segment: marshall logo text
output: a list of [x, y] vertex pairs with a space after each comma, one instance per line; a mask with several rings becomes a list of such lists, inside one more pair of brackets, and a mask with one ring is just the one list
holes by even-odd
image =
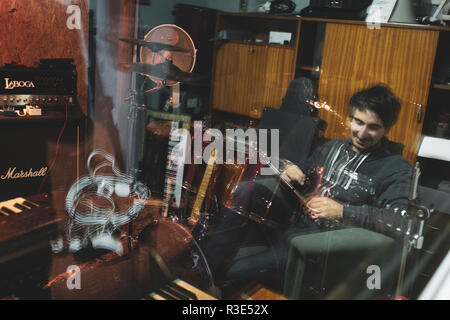
[[17, 168], [15, 167], [9, 167], [9, 168], [6, 174], [0, 176], [1, 180], [14, 179], [21, 179], [39, 177], [43, 177], [47, 174], [48, 167], [43, 167], [39, 170], [34, 170], [31, 168], [27, 171], [25, 171], [21, 170], [16, 172]]
[[25, 88], [23, 87], [30, 88], [35, 88], [35, 86], [33, 82], [31, 81], [19, 81], [11, 80], [8, 78], [4, 78], [5, 82], [5, 89], [11, 90], [15, 88]]

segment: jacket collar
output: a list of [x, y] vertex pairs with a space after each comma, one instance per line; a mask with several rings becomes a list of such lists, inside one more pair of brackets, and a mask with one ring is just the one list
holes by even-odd
[[[383, 137], [379, 142], [378, 144], [372, 147], [362, 151], [359, 152], [364, 153], [370, 153], [371, 156], [380, 157], [391, 155], [402, 155], [403, 150], [404, 146], [403, 144], [390, 141], [387, 137]], [[351, 138], [347, 139], [345, 142], [350, 149], [351, 147]]]

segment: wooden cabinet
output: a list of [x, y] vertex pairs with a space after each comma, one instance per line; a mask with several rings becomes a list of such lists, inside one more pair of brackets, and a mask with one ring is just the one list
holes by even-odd
[[[327, 123], [325, 137], [331, 139], [349, 137], [349, 128], [347, 104], [352, 94], [361, 89], [379, 83], [389, 86], [401, 101], [402, 109], [397, 124], [393, 126], [388, 134], [388, 139], [404, 144], [403, 155], [413, 166], [416, 160], [432, 82], [432, 76], [439, 68], [435, 62], [442, 39], [447, 40], [449, 28], [430, 26], [391, 24], [383, 24], [378, 28], [370, 28], [363, 22], [357, 21], [259, 15], [220, 14], [215, 35], [219, 38], [222, 31], [246, 31], [235, 35], [247, 37], [239, 40], [216, 41], [213, 76], [211, 105], [214, 109], [254, 118], [260, 118], [263, 107], [279, 108], [290, 82], [297, 77], [306, 75], [311, 77], [316, 87], [316, 97], [331, 106], [330, 110], [318, 109], [318, 116]], [[292, 32], [292, 41], [286, 45], [273, 45], [264, 40], [272, 30]]]
[[295, 72], [295, 49], [281, 46], [249, 44], [241, 43], [225, 43], [217, 49], [216, 60], [217, 62], [213, 79], [213, 105], [215, 109], [226, 111], [259, 119], [264, 106], [279, 107], [289, 85], [294, 78]]
[[[294, 79], [297, 53], [297, 47], [300, 21], [294, 17], [283, 17], [253, 14], [244, 15], [228, 13], [220, 13], [217, 21], [217, 25], [212, 86], [212, 95], [211, 104], [214, 109], [233, 113], [253, 118], [260, 118], [263, 108], [267, 106], [278, 109], [290, 83]], [[269, 35], [274, 32], [290, 34], [290, 40], [279, 44], [274, 44]]]

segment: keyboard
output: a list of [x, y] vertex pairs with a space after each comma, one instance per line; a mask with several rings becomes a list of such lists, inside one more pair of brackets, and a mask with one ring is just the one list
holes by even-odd
[[216, 298], [210, 295], [186, 282], [180, 279], [176, 279], [162, 287], [153, 292], [148, 295], [148, 298], [155, 300], [217, 300]]
[[57, 234], [57, 224], [58, 220], [50, 203], [49, 199], [42, 195], [38, 195], [27, 198], [20, 197], [0, 202], [0, 264], [18, 257], [41, 247], [48, 245], [50, 239]]
[[47, 292], [41, 288], [48, 280], [48, 274], [51, 263], [51, 249], [50, 240], [56, 238], [58, 231], [58, 220], [49, 199], [42, 194], [25, 198], [20, 197], [0, 202], [0, 298], [12, 295], [21, 299], [47, 299]]

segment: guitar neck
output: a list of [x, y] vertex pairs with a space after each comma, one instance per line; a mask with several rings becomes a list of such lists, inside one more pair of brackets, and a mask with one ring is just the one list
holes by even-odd
[[200, 211], [202, 206], [213, 171], [214, 165], [216, 159], [215, 154], [215, 150], [213, 150], [208, 161], [207, 167], [204, 175], [196, 198], [194, 204], [189, 220], [190, 222], [195, 223], [198, 219], [200, 215]]

